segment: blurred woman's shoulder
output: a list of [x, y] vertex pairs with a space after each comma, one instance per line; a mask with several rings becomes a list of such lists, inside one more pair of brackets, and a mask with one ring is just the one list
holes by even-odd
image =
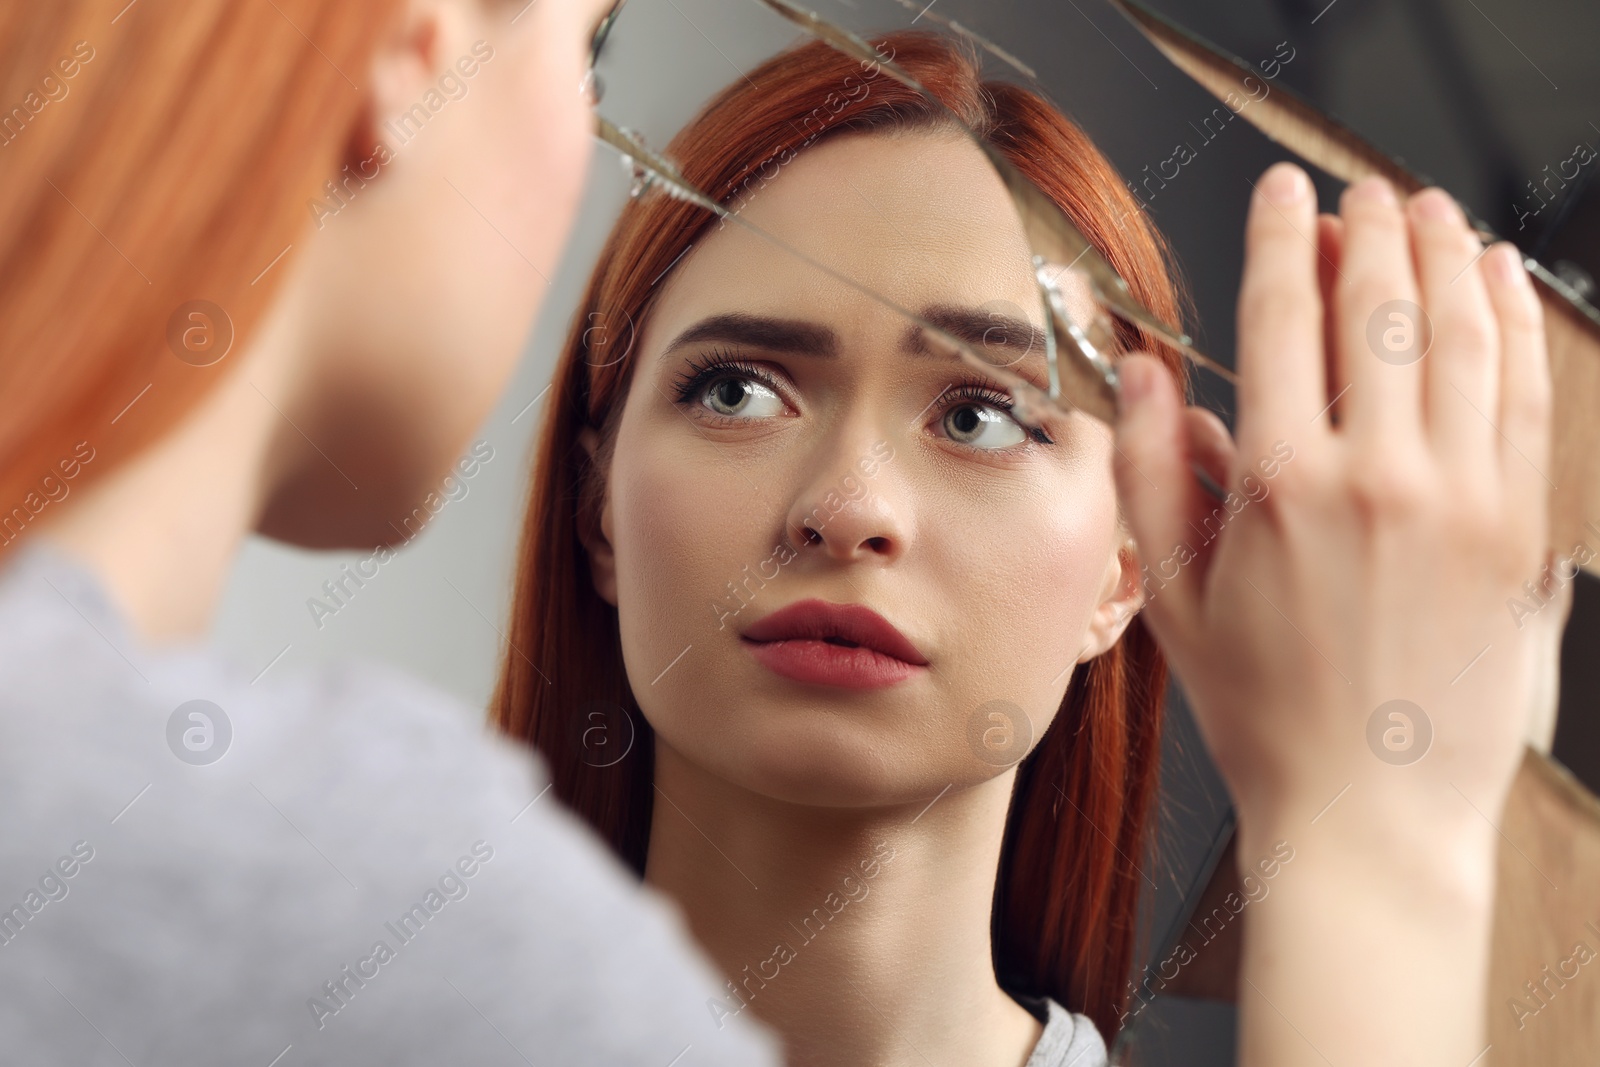
[[698, 1063], [774, 1064], [777, 1045], [752, 1024], [718, 1024], [705, 1006], [719, 984], [674, 909], [644, 887], [553, 795], [541, 759], [491, 732], [482, 715], [397, 669], [368, 661], [272, 671], [242, 669], [205, 644], [149, 649], [131, 631], [90, 569], [38, 540], [19, 547], [0, 568], [0, 949], [12, 965], [0, 969], [0, 1029], [20, 1062], [56, 1062], [66, 1034], [97, 1042], [84, 1017], [123, 1048], [160, 1049], [164, 1063], [270, 1060], [291, 1045], [312, 1062], [499, 1062], [506, 1041], [559, 1062], [668, 1062], [693, 1043]]

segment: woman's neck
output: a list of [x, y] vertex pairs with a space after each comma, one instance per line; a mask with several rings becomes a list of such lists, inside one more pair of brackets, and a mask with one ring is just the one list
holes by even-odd
[[158, 646], [196, 642], [206, 633], [240, 545], [257, 524], [272, 487], [284, 440], [297, 432], [283, 412], [303, 383], [298, 332], [305, 269], [300, 265], [258, 325], [249, 344], [226, 357], [231, 363], [216, 386], [167, 434], [98, 481], [72, 493], [71, 506], [52, 513], [36, 534], [91, 567], [131, 627], [146, 643]]
[[645, 880], [677, 901], [695, 935], [730, 982], [722, 999], [708, 1003], [707, 1011], [719, 1021], [748, 1010], [782, 1035], [790, 1067], [952, 1064], [1021, 1067], [1039, 1038], [1042, 1025], [997, 986], [989, 934], [995, 878], [1013, 775], [902, 806], [875, 809], [806, 807], [775, 801], [714, 777], [657, 739], [654, 810]]

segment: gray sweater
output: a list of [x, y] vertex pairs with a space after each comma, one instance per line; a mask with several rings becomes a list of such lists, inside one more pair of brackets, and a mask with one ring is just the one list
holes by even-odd
[[1019, 998], [1019, 1003], [1045, 1023], [1045, 1029], [1024, 1067], [1106, 1067], [1108, 1061], [1106, 1046], [1094, 1023], [1085, 1015], [1068, 1011], [1052, 998]]
[[374, 663], [268, 674], [255, 680], [205, 645], [151, 650], [132, 633], [90, 571], [36, 539], [0, 570], [0, 1062], [26, 1064], [302, 1067], [306, 1065], [764, 1065], [778, 1062], [771, 1033], [741, 1019], [717, 1024], [707, 1006], [721, 985], [690, 943], [676, 907], [644, 888], [554, 800], [538, 759], [490, 735], [465, 708], [427, 686]]

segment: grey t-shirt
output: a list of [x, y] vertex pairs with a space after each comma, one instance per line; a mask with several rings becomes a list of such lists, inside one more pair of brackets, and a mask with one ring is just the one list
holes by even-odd
[[1018, 1001], [1045, 1024], [1045, 1029], [1024, 1067], [1106, 1067], [1108, 1060], [1107, 1051], [1101, 1036], [1090, 1018], [1083, 1014], [1070, 1012], [1053, 999], [1016, 997]]
[[640, 883], [552, 797], [539, 760], [492, 735], [446, 695], [375, 663], [292, 671], [278, 667], [255, 679], [204, 644], [151, 650], [131, 631], [89, 569], [36, 538], [0, 570], [0, 1046], [6, 1063], [295, 1066], [319, 1064], [636, 1065], [646, 1067], [777, 1064], [777, 1043], [768, 1030], [738, 1019], [718, 1025], [707, 1008], [721, 982], [690, 943], [678, 909]]

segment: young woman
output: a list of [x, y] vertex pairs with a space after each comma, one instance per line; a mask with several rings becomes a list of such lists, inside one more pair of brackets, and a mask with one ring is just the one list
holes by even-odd
[[[1157, 638], [1184, 684], [1240, 812], [1240, 864], [1274, 864], [1274, 893], [1250, 913], [1242, 972], [1241, 1063], [1467, 1063], [1480, 1053], [1496, 812], [1515, 766], [1538, 650], [1498, 622], [1503, 602], [1541, 562], [1547, 386], [1536, 302], [1514, 254], [1478, 251], [1452, 201], [1434, 189], [1401, 206], [1382, 181], [1353, 186], [1338, 217], [1318, 217], [1305, 174], [1285, 164], [1268, 171], [1252, 204], [1240, 320], [1238, 445], [1211, 414], [1182, 409], [1179, 357], [1119, 323], [1124, 406], [1115, 434], [1083, 414], [1024, 430], [997, 382], [937, 353], [902, 316], [827, 273], [678, 199], [648, 194], [627, 207], [602, 255], [559, 363], [532, 494], [496, 716], [549, 760], [556, 789], [644, 879], [673, 896], [729, 981], [705, 1009], [719, 1023], [753, 1014], [778, 1028], [792, 1064], [1053, 1066], [1102, 1062], [1126, 999], [1166, 669]], [[761, 228], [950, 331], [1026, 353], [1038, 303], [1015, 213], [981, 152], [917, 94], [825, 46], [812, 42], [773, 58], [721, 93], [668, 148], [689, 180]], [[1159, 316], [1180, 313], [1159, 240], [1108, 163], [1071, 123], [1024, 89], [980, 82], [975, 62], [938, 35], [901, 31], [875, 42], [1061, 205]], [[1422, 363], [1385, 363], [1366, 344], [1366, 320], [1389, 299], [1426, 307], [1436, 347]], [[1366, 743], [1369, 720], [1397, 698], [1423, 708], [1435, 731], [1431, 757], [1404, 768], [1381, 762]], [[1210, 545], [1192, 534], [1216, 507], [1195, 485], [1190, 458], [1251, 501]], [[1488, 642], [1467, 686], [1449, 684]], [[1015, 365], [1037, 376], [1038, 346]]]
[[488, 738], [471, 712], [416, 682], [367, 665], [242, 670], [202, 641], [238, 545], [252, 530], [307, 547], [374, 548], [403, 539], [400, 523], [446, 476], [505, 384], [573, 219], [593, 120], [578, 88], [601, 0], [138, 0], [87, 0], [0, 8], [0, 53], [7, 76], [0, 135], [0, 1003], [0, 1059], [20, 1063], [521, 1063], [772, 1063], [771, 1039], [747, 1027], [716, 1029], [699, 1011], [711, 974], [676, 923], [557, 806], [531, 803], [546, 785], [524, 750]]

